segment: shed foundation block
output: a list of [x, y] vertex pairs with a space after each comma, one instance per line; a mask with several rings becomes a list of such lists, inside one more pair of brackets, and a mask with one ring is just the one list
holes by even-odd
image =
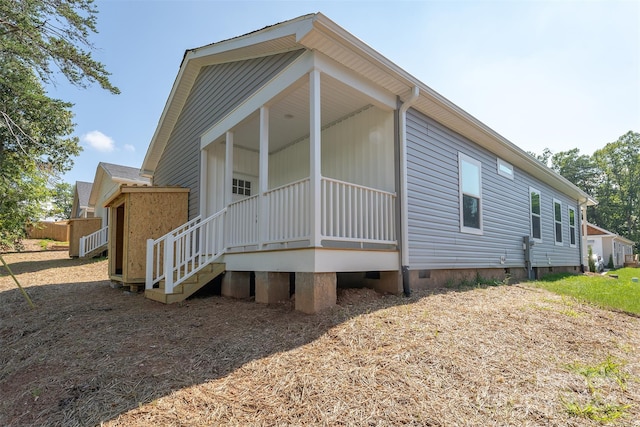
[[227, 271], [223, 278], [221, 288], [221, 295], [227, 297], [242, 299], [250, 297], [250, 287], [251, 281], [250, 276], [251, 272], [235, 271]]
[[297, 272], [295, 283], [295, 309], [302, 312], [309, 314], [317, 313], [325, 309], [335, 306], [337, 299], [337, 280], [336, 273], [319, 273]]
[[281, 272], [255, 272], [255, 301], [258, 303], [271, 304], [289, 300], [290, 295], [289, 294], [290, 287], [289, 282], [289, 273]]

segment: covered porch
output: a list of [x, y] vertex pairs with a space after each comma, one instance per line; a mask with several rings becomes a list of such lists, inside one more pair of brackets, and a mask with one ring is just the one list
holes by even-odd
[[233, 253], [298, 248], [396, 249], [396, 195], [394, 135], [394, 98], [371, 88], [345, 73], [337, 64], [323, 64], [303, 73], [266, 102], [258, 104], [250, 100], [231, 114], [239, 116], [234, 120], [225, 119], [202, 136], [200, 209], [203, 219], [226, 209], [224, 244], [226, 253]]
[[[202, 267], [214, 262], [225, 263], [225, 282], [242, 280], [248, 290], [248, 273], [255, 273], [256, 281], [273, 273], [310, 274], [309, 293], [320, 288], [312, 283], [320, 279], [322, 289], [335, 288], [337, 273], [377, 271], [399, 272], [400, 268], [396, 234], [396, 164], [395, 97], [363, 81], [337, 64], [307, 52], [281, 74], [202, 135], [201, 140], [199, 204], [200, 215], [163, 238], [147, 243], [147, 289], [153, 289], [159, 281], [165, 293], [170, 293]], [[243, 290], [235, 296], [247, 296]]]

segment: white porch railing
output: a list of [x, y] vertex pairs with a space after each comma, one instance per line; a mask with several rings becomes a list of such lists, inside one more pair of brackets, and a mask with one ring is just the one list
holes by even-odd
[[108, 226], [106, 226], [88, 235], [80, 237], [79, 246], [79, 257], [84, 257], [88, 254], [97, 249], [107, 244], [108, 240]]
[[[268, 191], [262, 197], [254, 196], [232, 203], [228, 207], [205, 219], [198, 217], [175, 230], [156, 240], [147, 240], [146, 289], [151, 289], [164, 278], [166, 293], [172, 293], [174, 288], [220, 256], [229, 248], [301, 241], [310, 240], [312, 215], [321, 215], [321, 238], [325, 240], [367, 243], [396, 244], [395, 229], [395, 194], [333, 179], [321, 178], [321, 209], [315, 213], [310, 210], [310, 180], [306, 178]], [[259, 230], [259, 215], [266, 215], [266, 230]], [[259, 211], [264, 205], [264, 212]]]
[[227, 209], [228, 214], [227, 227], [226, 246], [231, 248], [235, 247], [257, 245], [259, 240], [258, 231], [258, 205], [259, 197], [255, 195], [230, 204]]
[[309, 239], [310, 235], [311, 219], [309, 204], [309, 192], [310, 180], [307, 178], [274, 189], [265, 193], [266, 200], [267, 220], [266, 243], [284, 243]]
[[393, 244], [397, 242], [395, 235], [395, 194], [388, 192], [328, 178], [323, 178], [321, 186], [321, 213], [321, 233], [324, 238], [333, 240]]
[[199, 216], [177, 229], [155, 240], [147, 239], [146, 282], [145, 289], [152, 289], [156, 283], [165, 280], [165, 293], [172, 293], [174, 288], [192, 276], [224, 253], [224, 226], [227, 210], [224, 209], [202, 221]]

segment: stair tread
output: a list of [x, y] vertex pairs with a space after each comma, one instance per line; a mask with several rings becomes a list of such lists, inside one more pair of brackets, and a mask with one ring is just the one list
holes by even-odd
[[145, 290], [145, 296], [153, 300], [165, 303], [178, 302], [186, 299], [216, 277], [223, 273], [226, 267], [225, 263], [213, 262], [204, 267], [187, 280], [176, 286], [174, 288], [172, 293], [165, 293], [165, 280], [160, 280], [158, 288], [149, 289]]

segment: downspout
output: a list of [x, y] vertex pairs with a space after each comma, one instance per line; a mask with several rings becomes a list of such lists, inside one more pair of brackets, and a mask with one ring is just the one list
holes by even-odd
[[[579, 245], [580, 267], [581, 273], [585, 273], [585, 269], [583, 247], [583, 238], [586, 238], [585, 230], [584, 226], [588, 221], [586, 215], [586, 206], [588, 202], [588, 197], [582, 203], [578, 198], [578, 205], [580, 213], [580, 232]], [[583, 211], [582, 209], [585, 205], [584, 214], [584, 220], [585, 224], [583, 225]]]
[[408, 222], [408, 197], [407, 156], [407, 148], [406, 113], [419, 97], [420, 92], [418, 87], [414, 86], [409, 97], [403, 103], [399, 109], [399, 130], [400, 162], [400, 256], [402, 276], [403, 290], [405, 296], [410, 296], [411, 294], [409, 271]]

